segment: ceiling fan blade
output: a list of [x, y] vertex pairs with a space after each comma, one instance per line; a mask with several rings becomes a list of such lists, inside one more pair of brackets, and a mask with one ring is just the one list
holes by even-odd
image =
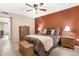
[[39, 6], [45, 5], [44, 4], [44, 3], [40, 3]]
[[45, 9], [38, 9], [42, 11], [48, 11]]
[[27, 3], [24, 4], [26, 5], [33, 8], [33, 6], [32, 6]]
[[34, 9], [28, 9], [30, 10], [25, 10], [28, 11], [32, 11]]
[[7, 12], [1, 11], [0, 12], [0, 13], [5, 14], [9, 14]]

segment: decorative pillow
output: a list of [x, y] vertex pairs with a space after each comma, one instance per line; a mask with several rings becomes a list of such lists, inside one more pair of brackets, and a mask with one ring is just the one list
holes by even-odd
[[48, 28], [46, 30], [45, 28], [42, 32], [42, 34], [49, 35], [59, 35], [60, 33], [60, 29], [51, 28], [53, 29]]
[[43, 34], [46, 34], [47, 30], [48, 29], [44, 29], [43, 32]]
[[51, 34], [55, 34], [55, 29], [51, 29]]
[[51, 29], [47, 29], [46, 34], [47, 35], [51, 35]]
[[57, 34], [59, 35], [60, 34], [60, 30], [59, 28]]
[[59, 35], [60, 34], [60, 30], [59, 29], [55, 29], [55, 35]]

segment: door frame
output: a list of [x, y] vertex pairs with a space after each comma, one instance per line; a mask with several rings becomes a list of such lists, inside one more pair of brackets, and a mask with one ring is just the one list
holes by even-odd
[[9, 39], [12, 40], [12, 17], [0, 16], [0, 17], [5, 18], [9, 18], [10, 21], [9, 26], [10, 31], [9, 32]]

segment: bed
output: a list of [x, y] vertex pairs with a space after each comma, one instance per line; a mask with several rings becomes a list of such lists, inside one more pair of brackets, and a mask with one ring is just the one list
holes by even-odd
[[[54, 29], [55, 31], [53, 31], [53, 29], [47, 29], [47, 32], [45, 28], [44, 32], [42, 32], [43, 34], [36, 34], [36, 35], [26, 35], [24, 38], [27, 42], [34, 44], [34, 51], [36, 55], [38, 55], [38, 56], [46, 56], [49, 55], [50, 52], [54, 48], [57, 47], [57, 46], [60, 40], [60, 35], [59, 35], [59, 32], [57, 32], [57, 29], [56, 30]], [[54, 32], [56, 33], [54, 34]], [[46, 32], [46, 33], [45, 32]]]

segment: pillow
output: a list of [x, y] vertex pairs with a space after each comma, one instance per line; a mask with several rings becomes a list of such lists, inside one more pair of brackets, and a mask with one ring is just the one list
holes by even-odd
[[59, 28], [57, 34], [59, 35], [60, 34], [60, 30]]
[[51, 29], [47, 29], [46, 34], [47, 35], [51, 35]]
[[44, 33], [42, 34], [46, 34], [47, 30], [48, 29], [44, 29], [42, 32]]
[[59, 35], [60, 34], [60, 30], [59, 29], [55, 29], [55, 35]]
[[46, 30], [45, 28], [42, 32], [43, 34], [48, 35], [59, 35], [60, 33], [60, 29], [51, 28], [53, 29], [48, 28]]
[[55, 29], [51, 29], [51, 34], [55, 34]]

